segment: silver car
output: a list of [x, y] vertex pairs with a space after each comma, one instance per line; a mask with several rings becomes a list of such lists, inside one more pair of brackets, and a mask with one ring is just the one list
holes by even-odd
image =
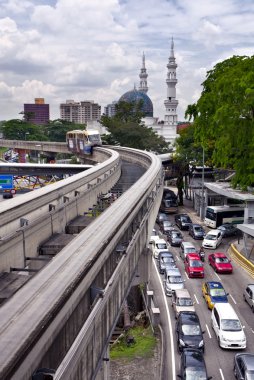
[[244, 300], [248, 303], [251, 308], [251, 309], [254, 314], [254, 284], [248, 284], [245, 290], [244, 291], [243, 296]]
[[172, 296], [172, 294], [175, 290], [184, 288], [184, 281], [178, 268], [168, 268], [165, 270], [164, 277], [164, 284], [165, 294], [168, 296]]

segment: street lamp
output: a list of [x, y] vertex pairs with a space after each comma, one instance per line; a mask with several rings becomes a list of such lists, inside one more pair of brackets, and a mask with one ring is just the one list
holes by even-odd
[[40, 157], [41, 155], [40, 156], [40, 151], [44, 148], [43, 147], [41, 144], [36, 144], [35, 147], [42, 148], [42, 149], [37, 149], [38, 151], [38, 163], [41, 163]]
[[202, 172], [201, 189], [201, 206], [200, 213], [201, 219], [203, 222], [204, 218], [204, 207], [205, 203], [204, 194], [204, 167], [205, 157], [204, 148], [202, 145]]

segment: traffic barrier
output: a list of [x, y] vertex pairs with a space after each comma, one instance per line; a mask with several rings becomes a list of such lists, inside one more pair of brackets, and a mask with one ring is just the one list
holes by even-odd
[[249, 273], [252, 278], [254, 278], [254, 264], [251, 262], [244, 256], [238, 251], [234, 244], [231, 244], [230, 247], [229, 252], [231, 257], [237, 262]]

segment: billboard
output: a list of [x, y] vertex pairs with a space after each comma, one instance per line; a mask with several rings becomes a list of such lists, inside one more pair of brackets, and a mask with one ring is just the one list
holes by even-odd
[[13, 189], [13, 175], [0, 175], [0, 190], [9, 190]]

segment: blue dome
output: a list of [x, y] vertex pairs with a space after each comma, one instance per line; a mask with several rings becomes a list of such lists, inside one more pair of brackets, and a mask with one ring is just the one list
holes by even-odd
[[119, 101], [132, 102], [137, 102], [141, 100], [143, 101], [142, 110], [147, 117], [153, 117], [153, 104], [151, 100], [148, 95], [147, 95], [143, 92], [142, 92], [135, 89], [130, 91], [129, 91], [122, 95]]

